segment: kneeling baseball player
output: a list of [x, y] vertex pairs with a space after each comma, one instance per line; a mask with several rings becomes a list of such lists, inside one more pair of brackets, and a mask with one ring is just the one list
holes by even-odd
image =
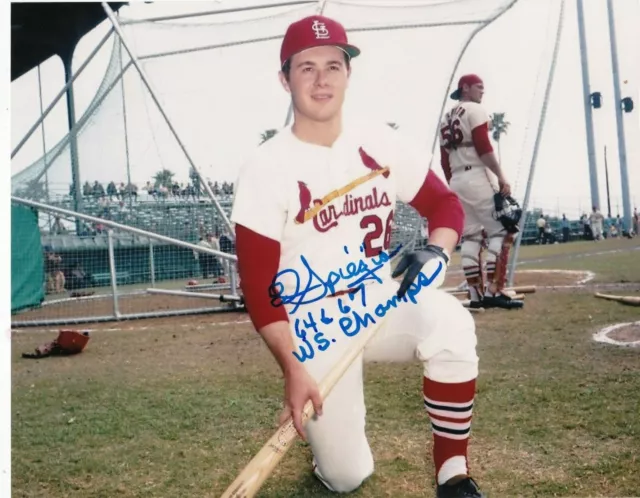
[[[521, 211], [511, 196], [511, 188], [497, 159], [489, 139], [489, 116], [481, 105], [484, 89], [483, 81], [476, 75], [468, 74], [459, 79], [458, 88], [451, 94], [451, 98], [460, 101], [445, 114], [441, 122], [439, 136], [442, 168], [451, 189], [458, 194], [464, 208], [465, 222], [461, 252], [462, 264], [469, 290], [471, 308], [523, 308], [523, 301], [513, 299], [503, 293], [509, 254], [519, 222]], [[483, 277], [482, 246], [485, 239], [483, 231], [487, 237], [486, 284]]]
[[[455, 297], [440, 289], [450, 256], [462, 234], [464, 211], [457, 196], [429, 168], [428, 152], [407, 142], [386, 125], [343, 123], [342, 109], [352, 68], [350, 63], [361, 51], [349, 43], [343, 25], [325, 16], [310, 16], [290, 25], [281, 44], [279, 79], [291, 96], [295, 121], [257, 149], [239, 172], [231, 218], [235, 222], [238, 264], [245, 303], [253, 324], [281, 367], [284, 378], [284, 410], [281, 423], [290, 415], [301, 437], [309, 442], [313, 455], [312, 471], [327, 488], [336, 492], [353, 492], [374, 472], [374, 461], [365, 430], [365, 404], [363, 388], [363, 363], [367, 361], [420, 361], [424, 366], [422, 381], [424, 406], [431, 420], [437, 498], [480, 498], [484, 496], [470, 475], [467, 453], [478, 370], [475, 325], [470, 314]], [[412, 206], [429, 221], [429, 243], [423, 251], [405, 254], [392, 274], [389, 261], [391, 231], [397, 198]], [[318, 385], [349, 347], [350, 341], [369, 319], [380, 320], [380, 329], [325, 400], [320, 397]], [[303, 427], [301, 415], [305, 403], [311, 399], [317, 415]]]

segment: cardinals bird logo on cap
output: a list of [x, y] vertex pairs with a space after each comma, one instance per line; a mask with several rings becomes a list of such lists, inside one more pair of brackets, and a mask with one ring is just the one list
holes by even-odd
[[323, 22], [316, 20], [313, 21], [312, 28], [317, 39], [329, 39], [330, 37], [329, 32], [326, 26]]

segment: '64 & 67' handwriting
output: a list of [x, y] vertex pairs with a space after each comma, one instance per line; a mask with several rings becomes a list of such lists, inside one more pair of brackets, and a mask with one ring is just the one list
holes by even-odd
[[[430, 277], [421, 272], [401, 300], [395, 294], [385, 303], [378, 304], [372, 312], [366, 311], [362, 313], [357, 311], [340, 297], [337, 298], [339, 315], [337, 317], [339, 328], [346, 337], [352, 337], [371, 324], [375, 324], [377, 319], [382, 319], [390, 309], [397, 308], [400, 303], [417, 303], [416, 297], [422, 289], [430, 285], [438, 276], [443, 269], [442, 262]], [[331, 325], [336, 318], [328, 316], [326, 311], [323, 307], [317, 320], [311, 311], [307, 312], [306, 318], [296, 318], [294, 324], [295, 335], [302, 341], [298, 352], [294, 351], [293, 355], [301, 362], [313, 359], [316, 353], [315, 346], [321, 352], [326, 351], [333, 343], [337, 342], [337, 338], [327, 338], [322, 330], [322, 325]], [[354, 302], [359, 296], [362, 308], [366, 309], [367, 305], [366, 298], [366, 285], [360, 285], [355, 292], [348, 294], [349, 302]]]

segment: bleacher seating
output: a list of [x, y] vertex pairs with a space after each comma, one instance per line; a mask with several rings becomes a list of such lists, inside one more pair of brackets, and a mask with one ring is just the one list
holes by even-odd
[[[173, 238], [193, 243], [198, 241], [203, 230], [213, 231], [224, 226], [215, 207], [207, 197], [179, 197], [155, 198], [144, 193], [137, 196], [137, 200], [112, 201], [105, 207], [94, 197], [84, 197], [83, 202], [83, 213]], [[421, 225], [424, 221], [412, 207], [399, 202], [396, 208], [391, 244], [392, 250], [399, 244], [406, 246], [419, 237]], [[529, 211], [521, 236], [523, 245], [538, 243], [538, 231], [536, 222], [540, 215], [540, 210]], [[547, 216], [547, 225], [551, 230], [550, 242], [562, 240], [561, 218]], [[583, 229], [580, 220], [570, 220], [570, 240], [582, 239]], [[228, 217], [230, 214], [233, 199], [232, 195], [221, 195], [216, 198]], [[67, 196], [51, 204], [73, 210], [73, 200]]]

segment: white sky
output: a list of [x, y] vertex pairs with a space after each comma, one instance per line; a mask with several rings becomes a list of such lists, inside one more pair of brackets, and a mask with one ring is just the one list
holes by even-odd
[[[189, 154], [209, 179], [232, 181], [245, 155], [258, 144], [261, 131], [283, 125], [289, 102], [277, 79], [279, 40], [158, 59], [143, 64]], [[514, 7], [476, 36], [462, 60], [454, 79], [464, 72], [478, 72], [485, 80], [485, 105], [489, 112], [505, 112], [511, 127], [501, 143], [503, 163], [522, 203], [550, 63], [560, 2], [556, 0], [519, 0]], [[448, 28], [351, 33], [350, 40], [361, 47], [364, 53], [354, 61], [352, 81], [347, 99], [347, 111], [398, 123], [402, 131], [430, 145], [455, 58], [471, 28]], [[574, 217], [591, 206], [577, 25], [576, 0], [567, 0], [558, 62], [537, 161], [531, 205]], [[622, 203], [606, 0], [584, 0], [592, 91], [603, 92], [603, 108], [593, 111], [601, 205], [606, 213], [604, 150], [607, 146], [612, 214], [622, 213]], [[163, 166], [175, 172], [179, 181], [187, 181], [188, 164], [151, 99], [143, 96], [143, 86], [134, 67], [124, 76], [132, 180], [140, 187]], [[229, 15], [177, 21], [190, 23], [191, 28], [140, 28], [124, 32], [137, 56], [183, 46], [197, 46], [282, 33], [287, 23], [312, 11], [314, 7], [297, 7], [293, 17], [227, 26], [209, 24], [232, 19]], [[635, 31], [640, 23], [640, 3], [636, 0], [615, 0], [616, 29], [622, 96], [633, 96], [637, 108], [624, 116], [632, 208], [640, 204], [640, 98], [640, 37]], [[121, 93], [113, 92], [96, 116], [95, 123], [80, 139], [81, 181], [126, 181]], [[446, 6], [435, 10], [371, 9], [366, 12], [329, 4], [326, 15], [334, 15], [348, 27], [381, 20], [421, 21], [439, 19], [450, 20], [451, 11], [468, 15], [503, 0], [457, 0], [458, 11]], [[11, 145], [13, 149], [39, 115], [37, 71], [32, 71], [11, 84]], [[120, 10], [121, 17], [138, 18], [268, 2], [225, 0], [217, 2], [177, 2], [138, 3]], [[112, 46], [110, 40], [78, 79], [76, 87], [76, 117], [81, 117], [104, 74]], [[57, 57], [41, 65], [45, 108], [64, 85], [62, 65]], [[66, 110], [63, 99], [46, 121], [46, 146], [51, 146], [67, 133]], [[42, 155], [42, 135], [37, 131], [12, 162], [12, 175]], [[53, 166], [49, 178], [52, 190], [67, 193], [70, 180], [68, 153]], [[110, 26], [108, 20], [80, 41], [73, 65], [78, 68]], [[254, 17], [268, 15], [263, 11], [247, 14]], [[441, 172], [436, 155], [434, 170]]]

